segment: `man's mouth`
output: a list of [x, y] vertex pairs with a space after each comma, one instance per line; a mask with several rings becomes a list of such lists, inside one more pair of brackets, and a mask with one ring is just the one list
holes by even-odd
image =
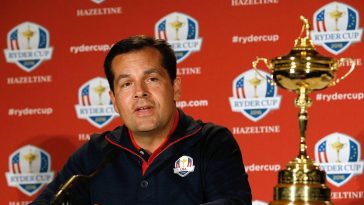
[[147, 111], [152, 109], [152, 107], [150, 106], [140, 106], [142, 107], [138, 107], [134, 110], [137, 112], [142, 111]]

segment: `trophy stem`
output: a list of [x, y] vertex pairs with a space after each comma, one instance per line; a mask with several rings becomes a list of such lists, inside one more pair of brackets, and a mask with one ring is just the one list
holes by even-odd
[[296, 99], [295, 103], [300, 109], [298, 119], [299, 119], [300, 139], [300, 149], [298, 158], [302, 160], [308, 159], [307, 153], [306, 134], [307, 124], [308, 118], [307, 109], [312, 105], [312, 101], [309, 99], [307, 90], [303, 85], [300, 89], [299, 93], [299, 97]]
[[306, 133], [308, 117], [307, 110], [313, 104], [308, 95], [310, 91], [303, 82], [298, 91], [299, 97], [295, 100], [295, 104], [299, 109], [299, 113], [298, 117], [299, 121], [300, 137], [300, 145], [299, 154], [297, 158], [289, 162], [286, 169], [279, 171], [278, 185], [275, 186], [274, 191], [274, 199], [269, 205], [332, 205], [330, 198], [330, 189], [325, 184], [325, 172], [320, 170], [319, 166], [315, 165], [313, 161], [309, 158], [307, 154]]
[[305, 135], [307, 123], [307, 113], [304, 113], [300, 112], [299, 114], [299, 118], [300, 136], [300, 150], [298, 158], [303, 159], [307, 159], [307, 154], [306, 135]]

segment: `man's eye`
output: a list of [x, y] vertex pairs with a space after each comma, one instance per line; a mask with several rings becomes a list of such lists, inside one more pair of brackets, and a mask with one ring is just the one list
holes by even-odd
[[130, 86], [132, 84], [129, 82], [124, 82], [126, 83], [122, 83], [121, 86], [122, 88], [126, 88]]
[[155, 77], [151, 77], [146, 80], [149, 82], [157, 82], [159, 79]]

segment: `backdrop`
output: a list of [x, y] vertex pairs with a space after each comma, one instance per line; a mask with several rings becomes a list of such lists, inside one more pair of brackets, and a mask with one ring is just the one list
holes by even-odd
[[[194, 117], [226, 126], [232, 131], [241, 148], [256, 204], [266, 204], [273, 199], [273, 188], [276, 184], [278, 170], [285, 168], [286, 164], [297, 156], [299, 151], [298, 110], [293, 104], [296, 94], [271, 85], [263, 78], [252, 70], [252, 61], [257, 57], [271, 58], [288, 54], [300, 33], [302, 25], [300, 15], [306, 16], [311, 24], [311, 32], [317, 52], [325, 56], [334, 58], [351, 57], [357, 65], [353, 73], [337, 85], [311, 94], [313, 104], [309, 111], [309, 118], [307, 134], [308, 154], [327, 171], [327, 185], [331, 188], [333, 203], [338, 204], [364, 204], [364, 182], [361, 146], [364, 141], [363, 113], [364, 85], [362, 29], [363, 25], [364, 4], [357, 0], [334, 1], [318, 0], [299, 1], [279, 0], [171, 0], [81, 0], [73, 1], [51, 0], [38, 0], [28, 1], [14, 0], [1, 2], [0, 46], [4, 50], [0, 62], [1, 89], [0, 96], [1, 133], [0, 166], [0, 204], [18, 205], [25, 204], [34, 199], [56, 174], [71, 154], [94, 133], [98, 133], [115, 128], [122, 123], [113, 110], [108, 95], [109, 88], [103, 74], [103, 60], [112, 44], [130, 35], [143, 34], [166, 39], [172, 44], [178, 58], [178, 75], [182, 80], [183, 93], [181, 101], [177, 102], [179, 107]], [[336, 74], [339, 78], [349, 71], [349, 62], [345, 61]], [[265, 65], [259, 63], [258, 68], [263, 76], [271, 75]]]

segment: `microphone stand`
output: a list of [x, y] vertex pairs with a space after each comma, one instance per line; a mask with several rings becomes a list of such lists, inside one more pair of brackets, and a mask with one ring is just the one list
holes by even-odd
[[82, 182], [88, 181], [89, 180], [96, 176], [107, 164], [111, 162], [112, 159], [116, 156], [117, 150], [115, 149], [110, 150], [102, 162], [97, 166], [96, 170], [89, 175], [83, 175], [77, 174], [79, 175], [74, 175], [70, 178], [61, 186], [57, 192], [53, 197], [50, 202], [50, 205], [72, 205], [72, 203], [68, 201], [64, 202], [64, 199], [68, 200], [69, 194], [69, 190], [70, 190], [76, 185]]

